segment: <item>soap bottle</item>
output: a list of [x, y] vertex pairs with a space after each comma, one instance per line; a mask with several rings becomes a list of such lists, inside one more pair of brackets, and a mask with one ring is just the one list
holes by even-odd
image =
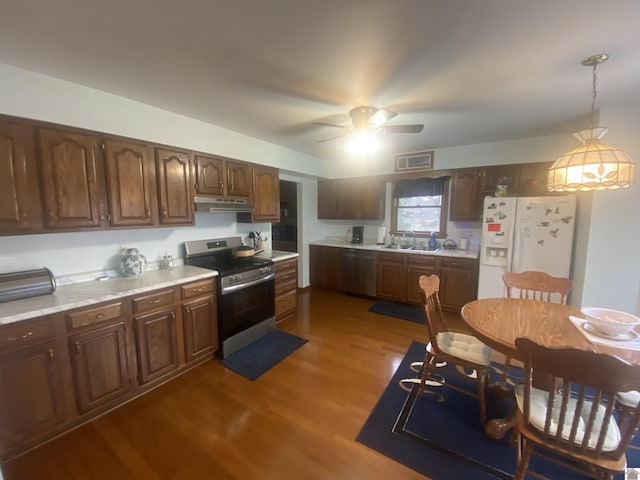
[[431, 232], [430, 237], [428, 243], [428, 250], [433, 251], [438, 249], [438, 243], [436, 238], [436, 234], [435, 232]]

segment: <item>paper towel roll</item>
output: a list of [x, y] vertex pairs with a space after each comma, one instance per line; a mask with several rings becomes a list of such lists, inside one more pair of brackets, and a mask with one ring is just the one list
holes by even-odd
[[385, 243], [386, 227], [378, 227], [377, 232], [377, 243], [379, 244], [383, 244]]

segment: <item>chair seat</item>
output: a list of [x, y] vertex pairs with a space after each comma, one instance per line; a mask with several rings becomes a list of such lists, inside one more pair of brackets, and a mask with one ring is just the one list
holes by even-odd
[[[544, 431], [549, 392], [532, 387], [530, 403], [530, 422], [537, 430]], [[620, 431], [616, 422], [609, 422], [603, 447], [603, 451], [612, 451], [616, 449], [621, 439]], [[580, 419], [575, 438], [575, 444], [581, 444], [584, 438], [586, 427], [592, 404], [591, 402], [585, 402], [580, 413]], [[566, 416], [561, 435], [563, 439], [568, 440], [571, 432], [571, 424], [577, 404], [575, 399], [569, 399]], [[557, 433], [562, 400], [561, 396], [556, 396], [554, 405], [550, 429], [552, 436]], [[594, 431], [589, 440], [589, 449], [595, 449], [595, 444], [599, 434], [599, 420], [605, 415], [605, 406], [599, 405]], [[518, 384], [514, 390], [519, 410], [522, 412], [524, 407], [524, 385]]]
[[625, 392], [618, 392], [617, 397], [618, 402], [627, 407], [634, 408], [637, 406], [640, 401], [640, 392], [635, 390]]
[[442, 352], [462, 359], [471, 362], [481, 365], [490, 365], [491, 349], [475, 337], [466, 334], [455, 332], [447, 332], [439, 332], [436, 337], [438, 346]]

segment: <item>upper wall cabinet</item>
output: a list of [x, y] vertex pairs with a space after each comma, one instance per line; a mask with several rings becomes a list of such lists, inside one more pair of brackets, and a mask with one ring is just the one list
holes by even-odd
[[481, 213], [481, 202], [479, 202], [479, 191], [483, 173], [481, 169], [464, 169], [454, 171], [452, 176], [450, 206], [449, 219], [452, 221], [479, 221]]
[[375, 178], [361, 178], [357, 179], [318, 180], [318, 219], [329, 219], [380, 220], [384, 219], [385, 182]]
[[43, 227], [37, 163], [34, 148], [33, 129], [31, 125], [12, 119], [0, 117], [0, 182], [0, 235], [42, 232]]
[[254, 166], [252, 169], [253, 212], [249, 213], [238, 213], [237, 218], [239, 222], [263, 223], [264, 222], [280, 222], [280, 200], [279, 173], [278, 169], [260, 166]]
[[100, 228], [105, 225], [104, 186], [104, 174], [103, 167], [98, 151], [98, 142], [94, 134], [47, 128], [38, 128], [38, 142], [41, 165], [45, 226], [51, 229], [87, 229]]
[[159, 221], [161, 225], [194, 225], [194, 206], [193, 197], [194, 193], [192, 189], [190, 153], [184, 151], [155, 148], [159, 215]]
[[103, 143], [105, 166], [107, 178], [108, 201], [110, 226], [152, 226], [158, 224], [158, 207], [156, 203], [155, 182], [156, 176], [152, 150], [144, 143], [107, 138]]
[[229, 198], [250, 199], [252, 194], [252, 169], [251, 164], [218, 156], [196, 153], [194, 156], [194, 160], [196, 180], [195, 186], [197, 195], [206, 195]]

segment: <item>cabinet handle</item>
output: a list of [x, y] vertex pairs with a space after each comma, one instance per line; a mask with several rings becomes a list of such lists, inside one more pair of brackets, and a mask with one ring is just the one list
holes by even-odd
[[155, 299], [157, 300], [149, 301], [148, 304], [158, 304], [162, 302], [162, 299]]
[[112, 221], [111, 220], [112, 217], [110, 212], [107, 212], [106, 217], [108, 221]]
[[27, 219], [28, 217], [28, 212], [22, 208], [19, 208], [19, 216], [21, 220]]
[[197, 293], [202, 291], [206, 288], [202, 287], [199, 287], [192, 290], [194, 291], [192, 292]]
[[34, 334], [31, 331], [19, 337], [8, 337], [7, 340], [12, 342], [17, 341], [23, 340], [27, 338], [32, 335]]
[[106, 314], [105, 313], [101, 313], [94, 316], [95, 321], [96, 320], [98, 320], [104, 317], [105, 317]]
[[191, 313], [191, 308], [188, 306], [183, 307], [185, 308], [186, 313], [190, 315]]
[[175, 321], [176, 319], [175, 313], [172, 311], [170, 314], [170, 319], [171, 317], [172, 321]]
[[80, 344], [79, 341], [76, 340], [74, 343], [75, 350], [76, 354], [80, 354], [81, 352]]
[[54, 360], [55, 354], [54, 355], [54, 350], [53, 348], [49, 348], [48, 353], [49, 351], [49, 356], [50, 360]]
[[220, 180], [219, 183], [220, 189], [223, 190], [224, 188], [224, 182]]
[[167, 211], [165, 207], [162, 208], [162, 213], [163, 217], [167, 217]]
[[149, 218], [151, 215], [150, 209], [148, 208], [146, 208], [145, 213], [146, 213], [146, 217], [144, 218]]

